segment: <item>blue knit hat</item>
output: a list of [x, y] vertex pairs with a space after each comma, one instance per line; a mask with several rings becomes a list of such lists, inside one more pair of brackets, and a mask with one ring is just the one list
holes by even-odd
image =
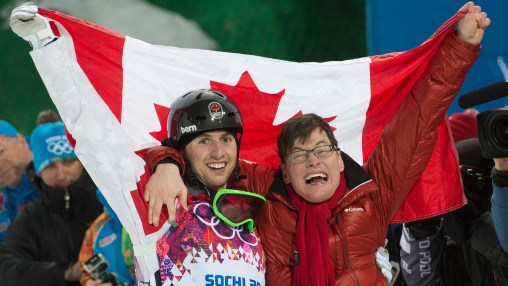
[[34, 164], [37, 174], [40, 174], [43, 169], [48, 165], [56, 161], [72, 158], [77, 158], [75, 153], [66, 136], [63, 122], [51, 122], [49, 123], [42, 124], [35, 128], [31, 137], [31, 145], [33, 153]]
[[19, 133], [10, 123], [4, 120], [0, 119], [0, 136], [7, 136], [14, 137], [18, 135]]

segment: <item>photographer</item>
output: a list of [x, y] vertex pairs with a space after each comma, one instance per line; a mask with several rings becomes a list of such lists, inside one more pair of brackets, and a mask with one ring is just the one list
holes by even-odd
[[406, 285], [475, 285], [479, 286], [500, 285], [506, 285], [508, 278], [508, 253], [503, 251], [492, 224], [490, 200], [492, 193], [492, 186], [490, 177], [493, 161], [482, 156], [478, 138], [467, 139], [456, 143], [459, 159], [460, 168], [465, 194], [468, 200], [468, 204], [456, 210], [442, 216], [405, 224], [403, 235], [401, 239], [401, 269]]
[[494, 158], [495, 165], [491, 173], [493, 189], [492, 202], [492, 217], [496, 233], [500, 241], [502, 247], [505, 252], [508, 252], [508, 224], [506, 223], [508, 220], [508, 157], [503, 158]]

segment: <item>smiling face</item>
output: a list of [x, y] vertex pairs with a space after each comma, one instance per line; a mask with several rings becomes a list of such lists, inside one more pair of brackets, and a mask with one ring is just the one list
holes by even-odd
[[[296, 193], [306, 200], [313, 203], [319, 203], [327, 200], [333, 195], [340, 183], [340, 174], [344, 169], [344, 164], [340, 155], [339, 151], [335, 151], [328, 157], [322, 158], [318, 158], [311, 152], [305, 162], [293, 164], [290, 160], [286, 160], [281, 166], [284, 182], [291, 184]], [[332, 144], [324, 131], [319, 128], [315, 128], [306, 139], [297, 139], [289, 150], [288, 154], [294, 151], [301, 150], [311, 150], [319, 146], [328, 145]]]
[[20, 135], [13, 137], [2, 137], [0, 140], [0, 186], [16, 187], [20, 184], [23, 175], [28, 165], [32, 160], [32, 154], [24, 137]]
[[195, 138], [184, 147], [183, 154], [186, 159], [190, 161], [191, 167], [193, 171], [206, 186], [214, 190], [225, 188], [228, 180], [234, 169], [237, 158], [237, 144], [234, 135], [225, 131], [214, 131], [207, 132]]

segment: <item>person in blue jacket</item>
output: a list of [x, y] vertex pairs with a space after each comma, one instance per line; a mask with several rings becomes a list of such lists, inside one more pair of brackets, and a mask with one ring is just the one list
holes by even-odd
[[[122, 285], [135, 285], [135, 276], [133, 262], [133, 253], [132, 244], [129, 236], [123, 227], [118, 217], [112, 209], [102, 194], [97, 189], [96, 193], [99, 200], [104, 206], [104, 211], [93, 223], [86, 232], [79, 256], [80, 263], [84, 264], [96, 254], [101, 254], [110, 265], [104, 272], [114, 274], [116, 283]], [[100, 285], [105, 281], [98, 279], [85, 272], [81, 279], [81, 285], [91, 286]]]
[[96, 197], [97, 188], [77, 157], [67, 138], [63, 122], [47, 122], [34, 129], [31, 136], [31, 144], [35, 171], [35, 175], [30, 180], [41, 198], [26, 205], [9, 227], [5, 240], [0, 245], [0, 285], [7, 286], [57, 285], [78, 286], [82, 273], [78, 257], [86, 230], [91, 224], [103, 211], [103, 207]]
[[2, 191], [0, 195], [0, 241], [4, 240], [8, 227], [15, 218], [20, 210], [28, 203], [32, 201], [40, 198], [29, 180], [29, 173], [34, 173], [33, 160], [32, 152], [29, 145], [30, 137], [22, 135], [13, 125], [6, 121], [0, 119], [0, 186]]
[[491, 172], [491, 176], [493, 188], [492, 202], [492, 206], [491, 208], [493, 224], [502, 247], [505, 252], [508, 252], [508, 180], [508, 157], [503, 158], [494, 158], [494, 166]]

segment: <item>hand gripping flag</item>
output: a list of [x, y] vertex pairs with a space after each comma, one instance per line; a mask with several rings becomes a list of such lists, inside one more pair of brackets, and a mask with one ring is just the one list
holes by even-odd
[[[297, 63], [246, 55], [151, 45], [85, 21], [51, 10], [39, 9], [39, 13], [52, 21], [60, 38], [46, 47], [30, 52], [35, 64], [68, 130], [75, 140], [75, 151], [131, 236], [140, 272], [139, 281], [153, 281], [153, 274], [158, 268], [154, 244], [168, 228], [168, 222], [157, 228], [147, 223], [147, 205], [143, 200], [144, 186], [148, 178], [146, 166], [142, 158], [144, 148], [156, 145], [167, 136], [167, 119], [170, 103], [179, 96], [193, 89], [212, 88], [228, 94], [239, 104], [243, 114], [245, 133], [242, 141], [241, 158], [276, 167], [278, 163], [275, 141], [282, 125], [289, 118], [311, 112], [321, 115], [332, 125], [340, 147], [360, 163], [365, 161], [379, 138], [381, 132], [417, 79], [425, 70], [432, 56], [463, 14], [459, 13], [450, 18], [433, 36], [420, 46], [407, 52], [390, 54], [339, 62], [311, 63]], [[411, 221], [441, 214], [460, 207], [465, 203], [454, 149], [451, 143], [448, 128], [445, 121], [438, 128], [439, 138], [427, 169], [394, 218], [393, 222]], [[166, 221], [168, 215], [164, 212], [160, 221]]]

